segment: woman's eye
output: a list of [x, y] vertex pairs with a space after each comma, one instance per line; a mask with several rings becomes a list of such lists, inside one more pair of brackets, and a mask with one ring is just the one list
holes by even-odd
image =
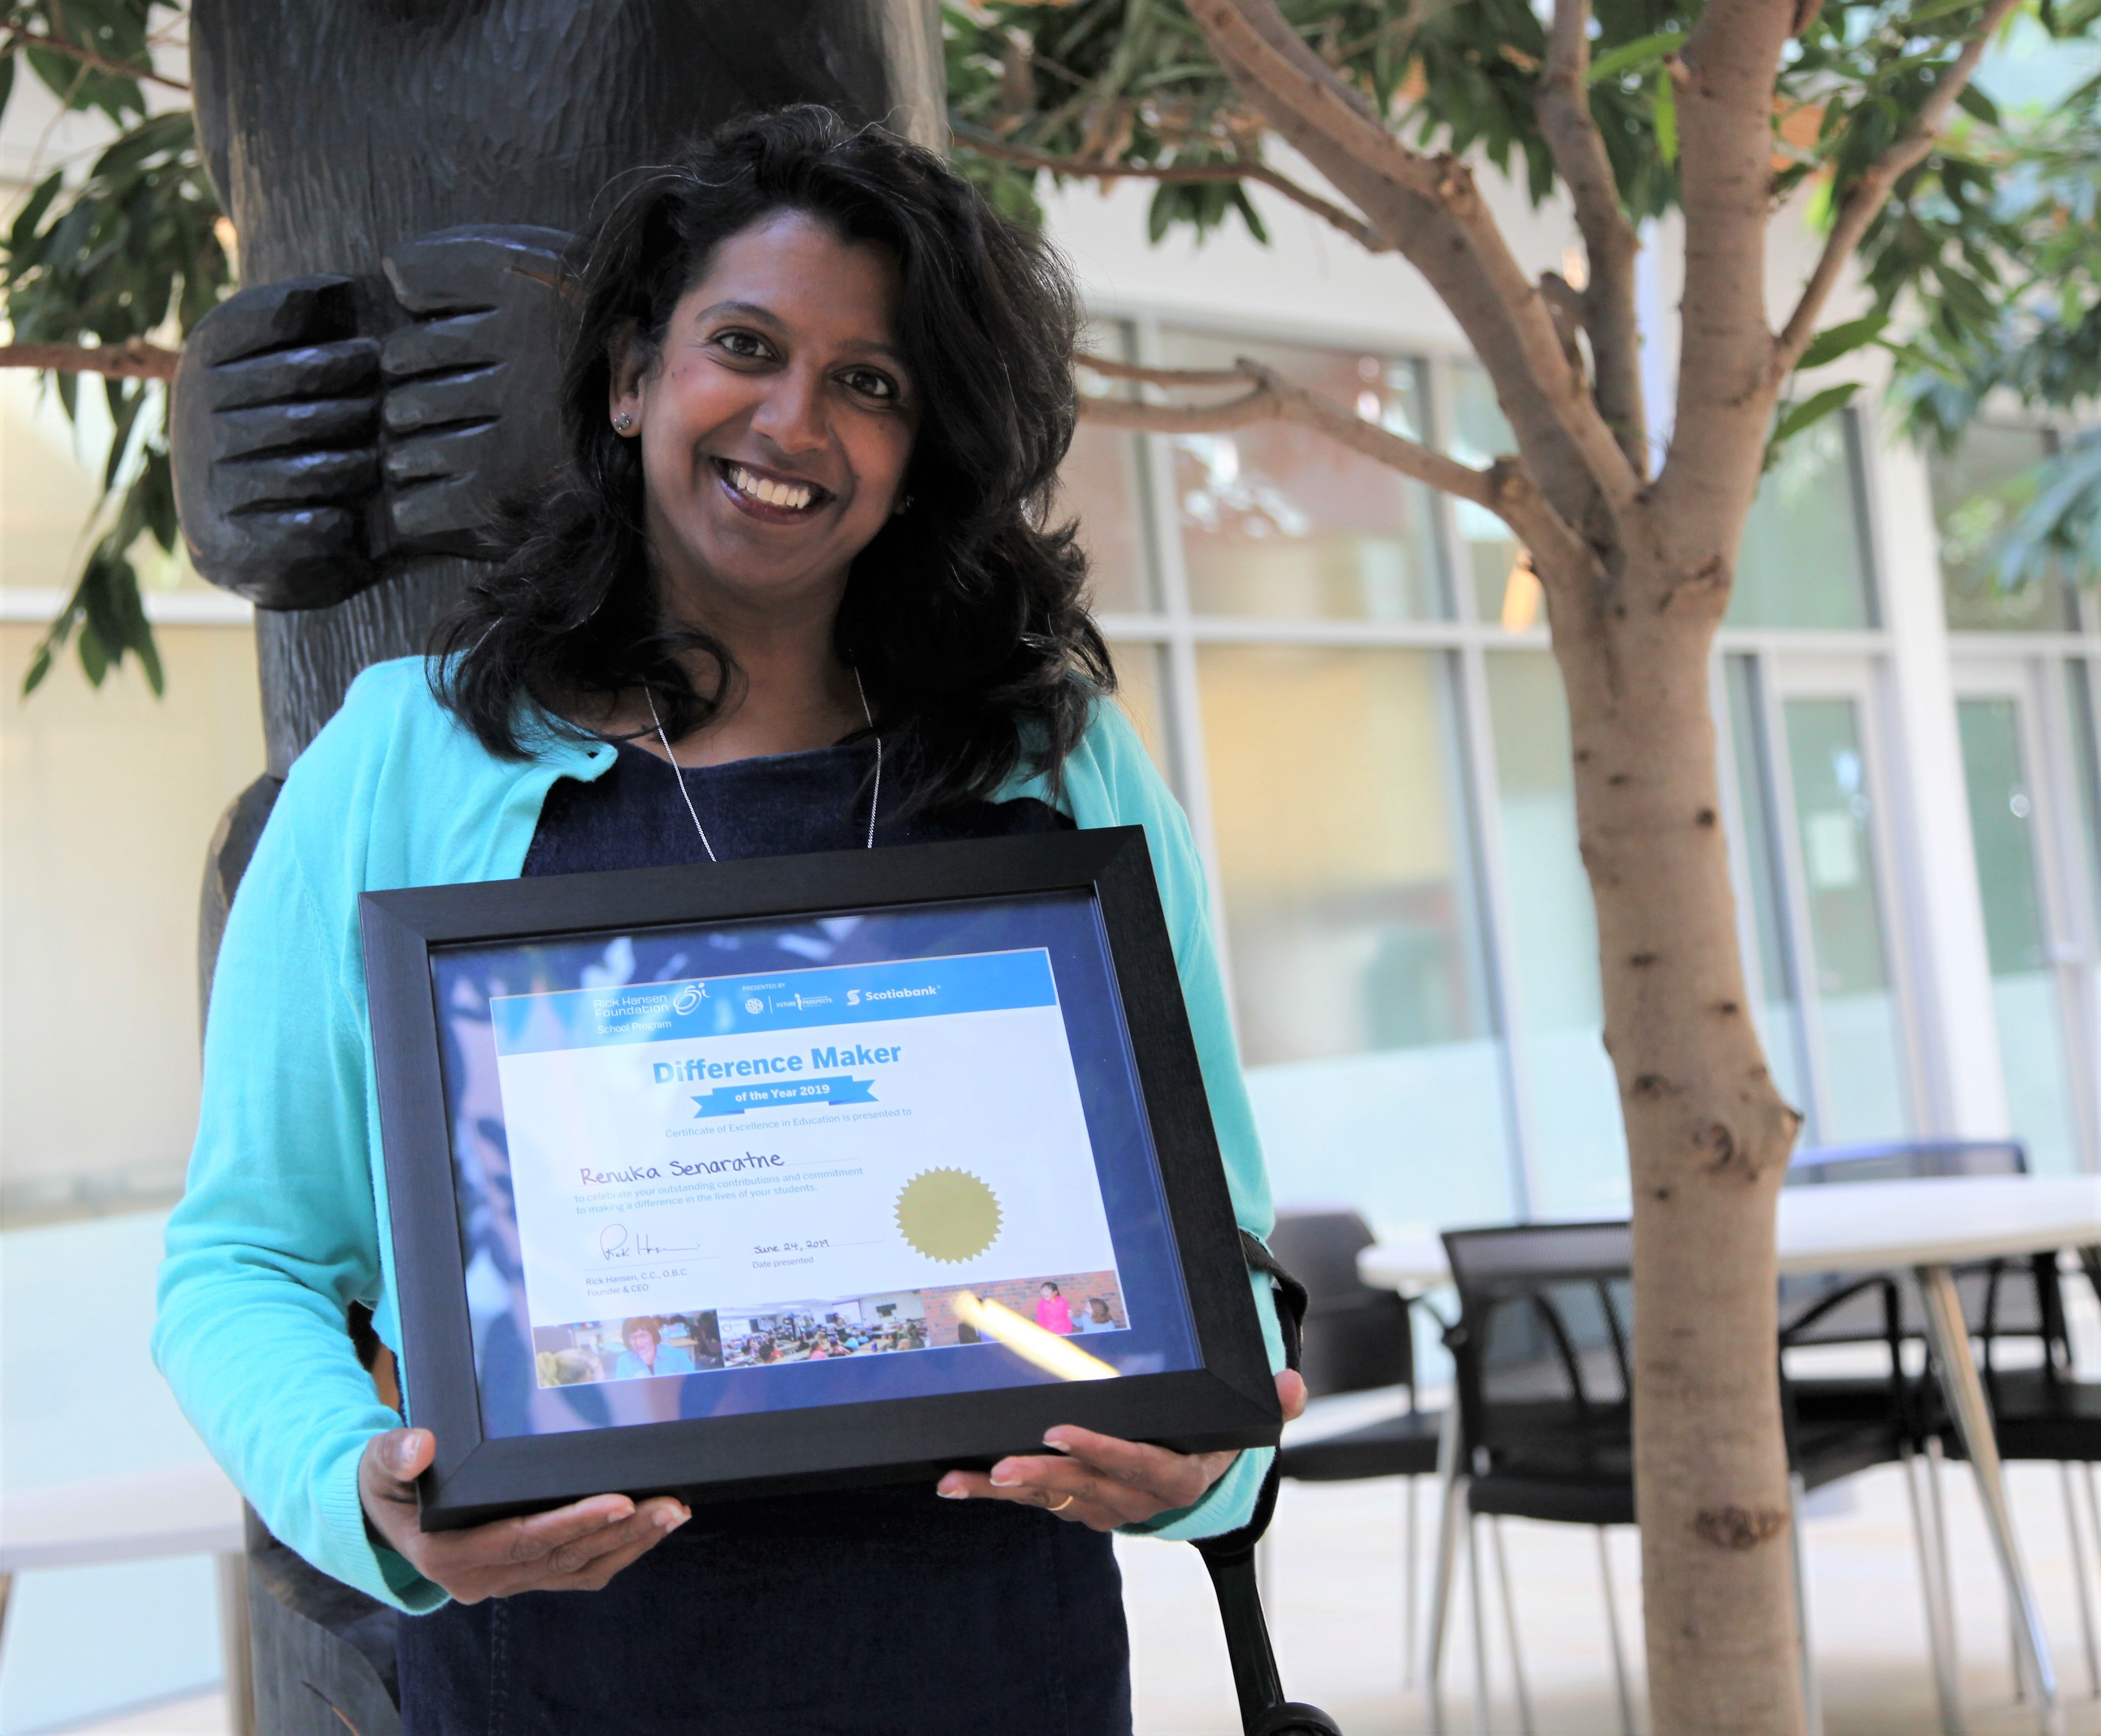
[[763, 359], [770, 354], [770, 348], [762, 338], [750, 331], [730, 330], [719, 334], [714, 341], [728, 353], [743, 359]]
[[855, 369], [840, 376], [843, 383], [857, 394], [883, 402], [894, 402], [900, 395], [896, 383], [885, 374], [873, 370]]

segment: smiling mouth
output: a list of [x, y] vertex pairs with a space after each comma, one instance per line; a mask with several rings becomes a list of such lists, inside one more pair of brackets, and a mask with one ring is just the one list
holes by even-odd
[[748, 502], [783, 513], [809, 512], [833, 498], [829, 492], [812, 483], [779, 480], [765, 476], [735, 461], [717, 458], [714, 466], [732, 494]]

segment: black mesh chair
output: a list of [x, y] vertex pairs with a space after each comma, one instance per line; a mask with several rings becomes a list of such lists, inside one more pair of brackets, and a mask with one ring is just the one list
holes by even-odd
[[[2092, 1468], [2101, 1455], [2101, 1385], [2074, 1379], [2058, 1256], [2052, 1254], [1977, 1262], [1955, 1269], [1955, 1285], [1993, 1410], [2000, 1457], [2058, 1463], [2091, 1690], [2101, 1697], [2101, 1658], [2072, 1465], [2084, 1465], [2092, 1545], [2101, 1560], [2101, 1495]], [[1953, 1592], [1939, 1473], [1943, 1458], [1963, 1456], [1959, 1437], [1941, 1402], [1940, 1384], [1926, 1368], [1913, 1391], [1903, 1452], [1945, 1727], [1957, 1728]], [[1840, 1273], [1783, 1277], [1780, 1294], [1784, 1342], [1807, 1346], [1924, 1338], [1922, 1303], [1909, 1273], [1865, 1280]], [[2020, 1176], [2029, 1172], [2024, 1146], [2015, 1140], [1931, 1140], [1802, 1150], [1790, 1162], [1786, 1186], [1969, 1176]], [[1813, 1423], [1838, 1421], [1875, 1410], [1882, 1402], [1882, 1382], [1841, 1377], [1797, 1377], [1789, 1386], [1800, 1415]], [[2084, 1273], [2101, 1298], [2101, 1250], [2081, 1250]], [[1885, 1318], [1878, 1287], [1892, 1287], [1897, 1299], [1895, 1326]], [[2002, 1366], [2012, 1345], [2022, 1345], [2011, 1369]]]
[[[2028, 1171], [2025, 1150], [2017, 1140], [1932, 1140], [1802, 1149], [1791, 1160], [1784, 1183], [1789, 1188], [1928, 1178], [2024, 1175]], [[1854, 1274], [1813, 1273], [1783, 1276], [1780, 1292], [1781, 1319], [1797, 1321], [1845, 1288], [1857, 1293], [1845, 1304], [1826, 1308], [1797, 1340], [1802, 1344], [1880, 1342], [1886, 1330], [1878, 1298]], [[1981, 1330], [1988, 1300], [2006, 1331], [2024, 1335], [2040, 1331], [2042, 1322], [2034, 1291], [2009, 1284], [1993, 1290], [1993, 1277], [2006, 1262], [1988, 1261], [1957, 1269], [1954, 1276], [1971, 1330]], [[1916, 1340], [1924, 1337], [1924, 1310], [1915, 1285], [1907, 1273], [1899, 1280], [1900, 1327], [1904, 1338]]]
[[[1447, 1338], [1454, 1352], [1465, 1464], [1453, 1499], [1464, 1526], [1471, 1586], [1476, 1699], [1485, 1704], [1488, 1690], [1476, 1519], [1490, 1518], [1522, 1728], [1533, 1727], [1496, 1521], [1505, 1517], [1596, 1527], [1607, 1621], [1624, 1729], [1634, 1730], [1632, 1708], [1603, 1528], [1635, 1523], [1630, 1418], [1631, 1229], [1625, 1220], [1449, 1232], [1443, 1238], [1459, 1298], [1459, 1321]], [[1892, 1369], [1881, 1415], [1789, 1427], [1789, 1442], [1795, 1496], [1896, 1456], [1900, 1442], [1901, 1371]], [[1434, 1727], [1441, 1728], [1438, 1672], [1457, 1539], [1449, 1529], [1440, 1553], [1427, 1653]], [[1818, 1723], [1805, 1623], [1804, 1687], [1812, 1731]], [[1793, 1527], [1798, 1599], [1802, 1571], [1799, 1525]]]
[[1281, 1211], [1269, 1243], [1280, 1262], [1306, 1286], [1309, 1294], [1300, 1366], [1311, 1400], [1396, 1388], [1405, 1393], [1406, 1409], [1398, 1415], [1281, 1447], [1278, 1461], [1281, 1476], [1304, 1481], [1341, 1481], [1400, 1476], [1407, 1479], [1404, 1626], [1404, 1680], [1412, 1684], [1416, 1624], [1418, 1511], [1415, 1479], [1435, 1472], [1443, 1412], [1423, 1412], [1417, 1405], [1411, 1309], [1424, 1304], [1363, 1283], [1357, 1273], [1356, 1255], [1376, 1238], [1353, 1210]]

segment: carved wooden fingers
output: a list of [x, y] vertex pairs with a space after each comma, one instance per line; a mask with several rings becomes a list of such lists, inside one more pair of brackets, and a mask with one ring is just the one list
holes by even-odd
[[544, 484], [560, 464], [558, 387], [564, 316], [562, 232], [520, 226], [474, 226], [415, 238], [385, 259], [386, 283], [316, 276], [241, 290], [193, 329], [175, 382], [172, 441], [179, 513], [194, 565], [209, 580], [268, 609], [330, 607], [383, 580], [402, 562], [425, 556], [475, 554], [498, 506]]
[[194, 565], [213, 582], [266, 608], [316, 608], [343, 600], [372, 582], [365, 511], [378, 484], [379, 343], [359, 334], [356, 286], [348, 278], [313, 276], [241, 291], [223, 303], [191, 331], [175, 384], [171, 434], [178, 513]]
[[562, 257], [572, 238], [560, 231], [520, 226], [475, 226], [445, 231], [408, 242], [388, 256], [384, 267], [396, 299], [413, 318], [388, 334], [381, 352], [387, 504], [396, 546], [411, 551], [473, 554], [496, 507], [545, 484], [560, 460], [558, 387], [563, 329]]

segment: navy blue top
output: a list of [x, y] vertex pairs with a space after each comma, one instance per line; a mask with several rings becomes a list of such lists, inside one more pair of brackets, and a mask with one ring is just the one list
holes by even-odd
[[[677, 771], [719, 859], [860, 848], [867, 842], [876, 760], [873, 739], [865, 738], [826, 748]], [[549, 793], [523, 871], [529, 875], [697, 862], [709, 860], [668, 763], [632, 743], [622, 742], [615, 763], [594, 782], [559, 780]], [[1072, 821], [1040, 800], [1028, 797], [997, 804], [981, 801], [905, 817], [912, 768], [902, 753], [886, 753], [874, 839], [878, 846], [1070, 830]]]
[[[925, 1479], [914, 1484], [696, 1505], [692, 1520], [596, 1593], [537, 1592], [442, 1609], [401, 1623], [399, 1645], [405, 1736], [568, 1736], [588, 1729], [661, 1736], [1130, 1736], [1129, 1643], [1110, 1537], [1033, 1508], [997, 1501], [942, 1501]], [[856, 848], [866, 842], [876, 755], [870, 740], [686, 771], [681, 774], [719, 858]], [[595, 782], [558, 782], [546, 799], [524, 870], [527, 875], [702, 862], [707, 856], [665, 761], [628, 743]], [[885, 764], [877, 845], [1046, 831], [1073, 823], [1041, 800], [978, 803], [900, 820], [909, 774], [894, 754]], [[839, 1414], [814, 1426], [851, 1427]]]

